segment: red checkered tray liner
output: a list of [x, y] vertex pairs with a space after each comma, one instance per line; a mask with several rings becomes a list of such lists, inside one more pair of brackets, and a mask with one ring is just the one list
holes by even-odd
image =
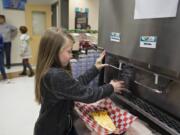
[[[121, 109], [118, 107], [108, 98], [108, 99], [103, 100], [101, 101], [97, 104], [87, 104], [79, 102], [76, 102], [75, 105], [75, 109], [79, 115], [81, 119], [85, 122], [86, 126], [92, 131], [94, 131], [98, 133], [98, 135], [105, 135], [114, 133], [115, 134], [120, 134], [126, 131], [132, 123], [137, 117], [134, 116], [126, 111]], [[90, 113], [95, 111], [99, 111], [102, 110], [106, 110], [113, 121], [116, 127], [116, 130], [113, 132], [109, 131], [106, 129], [102, 127], [91, 117]]]

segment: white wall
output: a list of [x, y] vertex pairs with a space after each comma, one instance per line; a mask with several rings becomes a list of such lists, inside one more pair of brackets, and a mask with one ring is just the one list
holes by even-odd
[[76, 6], [78, 8], [89, 8], [88, 21], [89, 25], [90, 23], [91, 29], [95, 29], [98, 30], [98, 26], [99, 10], [99, 0], [69, 0], [69, 29], [74, 29], [75, 27], [74, 28], [75, 22], [75, 10]]
[[[21, 10], [4, 9], [3, 8], [2, 4], [2, 0], [0, 0], [0, 14], [2, 14], [6, 16], [7, 23], [11, 24], [17, 27], [18, 28], [20, 27], [18, 26], [25, 25], [25, 12]], [[11, 61], [12, 65], [14, 63], [21, 63], [22, 60], [20, 56], [19, 55], [19, 49], [20, 51], [19, 46], [20, 42], [19, 37], [20, 35], [18, 31], [18, 34], [16, 38], [12, 41], [12, 45], [11, 52], [12, 50], [11, 57]], [[50, 4], [55, 2], [59, 0], [29, 0], [26, 2], [36, 4]]]
[[[74, 29], [75, 17], [75, 9], [76, 7], [81, 8], [89, 8], [88, 21], [92, 28], [97, 30], [98, 28], [99, 9], [99, 0], [69, 0], [69, 27], [70, 29]], [[24, 25], [25, 25], [25, 12], [20, 10], [13, 10], [3, 9], [2, 4], [2, 0], [0, 0], [0, 14], [4, 14], [6, 16], [7, 22], [19, 28], [19, 26]], [[12, 63], [21, 63], [21, 59], [19, 55], [19, 33], [15, 39], [14, 41], [13, 39], [12, 46]], [[28, 0], [29, 4], [30, 3], [34, 2], [39, 0]], [[51, 2], [47, 4], [53, 3], [57, 0], [51, 0]], [[49, 2], [50, 0], [45, 0], [48, 1]], [[43, 1], [45, 1], [44, 0], [40, 0]]]
[[[6, 16], [6, 19], [7, 23], [11, 24], [17, 27], [18, 28], [20, 27], [18, 26], [25, 25], [25, 15], [24, 11], [18, 10], [13, 10], [3, 9], [2, 2], [2, 0], [0, 0], [0, 14], [2, 14]], [[21, 63], [21, 59], [19, 55], [19, 42], [20, 44], [19, 37], [19, 32], [17, 36], [12, 42], [12, 46], [11, 51], [12, 51], [11, 56], [11, 61], [12, 65], [14, 63]]]

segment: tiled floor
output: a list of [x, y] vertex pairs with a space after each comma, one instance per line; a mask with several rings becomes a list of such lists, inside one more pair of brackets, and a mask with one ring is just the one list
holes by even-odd
[[[38, 116], [38, 114], [40, 106], [37, 105], [34, 100], [34, 77], [31, 78], [27, 77], [20, 77], [18, 78], [10, 79], [10, 83], [0, 81], [0, 135], [33, 135], [33, 130], [34, 124]], [[87, 129], [83, 124], [80, 119], [76, 121], [76, 126], [79, 130], [78, 131], [79, 135], [90, 135], [90, 133]]]
[[[18, 65], [20, 66], [13, 66], [9, 69], [5, 68], [7, 74], [8, 73], [19, 72], [20, 70], [20, 73], [23, 69], [22, 65]], [[32, 66], [33, 69], [35, 69], [35, 66]]]
[[[19, 77], [19, 73], [21, 73], [23, 69], [22, 65], [18, 65], [20, 66], [11, 66], [11, 68], [9, 69], [5, 68], [6, 73], [8, 77], [8, 79], [12, 78]], [[2, 80], [1, 71], [0, 73], [0, 82]], [[35, 66], [32, 66], [33, 70], [35, 70]], [[27, 68], [27, 74], [29, 74], [29, 70]]]
[[[10, 83], [4, 82], [0, 80], [0, 127], [0, 135], [33, 135], [33, 132], [34, 124], [38, 116], [38, 111], [39, 113], [40, 106], [37, 105], [34, 100], [34, 77], [30, 78], [26, 76], [27, 77], [20, 77], [12, 79], [10, 79]], [[90, 133], [82, 124], [81, 120], [79, 119], [76, 123], [76, 127], [80, 128], [79, 129], [78, 131], [79, 135], [83, 134], [84, 135], [90, 135]], [[22, 70], [22, 66], [14, 66], [10, 68], [12, 69], [6, 69], [6, 74], [19, 72]]]
[[21, 71], [23, 68], [21, 65], [19, 66], [13, 66], [9, 69], [5, 68], [6, 69], [6, 73], [9, 73]]
[[34, 77], [31, 78], [27, 77], [20, 77], [18, 78], [12, 79], [11, 78], [10, 83], [0, 82], [0, 135], [33, 135], [33, 131], [34, 123], [35, 122], [38, 115], [39, 110], [39, 106], [35, 103], [34, 98]]

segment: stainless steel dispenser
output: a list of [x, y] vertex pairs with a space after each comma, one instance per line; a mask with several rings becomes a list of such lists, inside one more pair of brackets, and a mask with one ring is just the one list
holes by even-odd
[[[169, 134], [180, 134], [180, 60], [179, 62], [180, 54], [180, 9], [178, 6], [177, 16], [172, 18], [141, 19], [135, 20], [134, 17], [135, 0], [100, 0], [99, 39], [99, 46], [103, 47], [107, 52], [106, 63], [110, 64], [120, 69], [119, 70], [112, 67], [105, 68], [105, 82], [107, 82], [111, 79], [117, 79], [119, 74], [121, 74], [123, 69], [127, 67], [132, 68], [133, 75], [131, 77], [131, 87], [128, 87], [129, 92], [122, 95], [116, 95], [116, 98], [125, 102], [134, 109], [135, 109], [149, 119], [159, 126]], [[140, 47], [140, 36], [157, 36], [157, 48], [144, 48]], [[111, 36], [112, 32], [119, 33], [120, 37], [120, 41], [116, 42], [111, 40]], [[137, 101], [133, 100], [137, 98]], [[141, 105], [140, 102], [144, 102]]]

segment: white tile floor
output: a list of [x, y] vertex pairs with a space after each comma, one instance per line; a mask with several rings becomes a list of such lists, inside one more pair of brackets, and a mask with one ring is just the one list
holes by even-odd
[[8, 73], [17, 72], [23, 70], [23, 69], [22, 65], [18, 65], [20, 66], [13, 66], [9, 69], [5, 68], [7, 74]]
[[39, 106], [35, 103], [34, 98], [34, 76], [33, 78], [25, 77], [18, 77], [20, 78], [11, 79], [9, 84], [2, 82], [0, 82], [0, 135], [33, 135], [33, 130], [34, 124], [38, 116], [39, 110]]
[[[23, 66], [21, 65], [17, 65], [19, 66], [13, 66], [9, 69], [5, 68], [6, 72], [7, 73], [11, 73], [21, 71], [23, 70]], [[35, 69], [35, 66], [32, 66], [33, 69]], [[27, 70], [28, 70], [28, 69], [27, 68]]]

